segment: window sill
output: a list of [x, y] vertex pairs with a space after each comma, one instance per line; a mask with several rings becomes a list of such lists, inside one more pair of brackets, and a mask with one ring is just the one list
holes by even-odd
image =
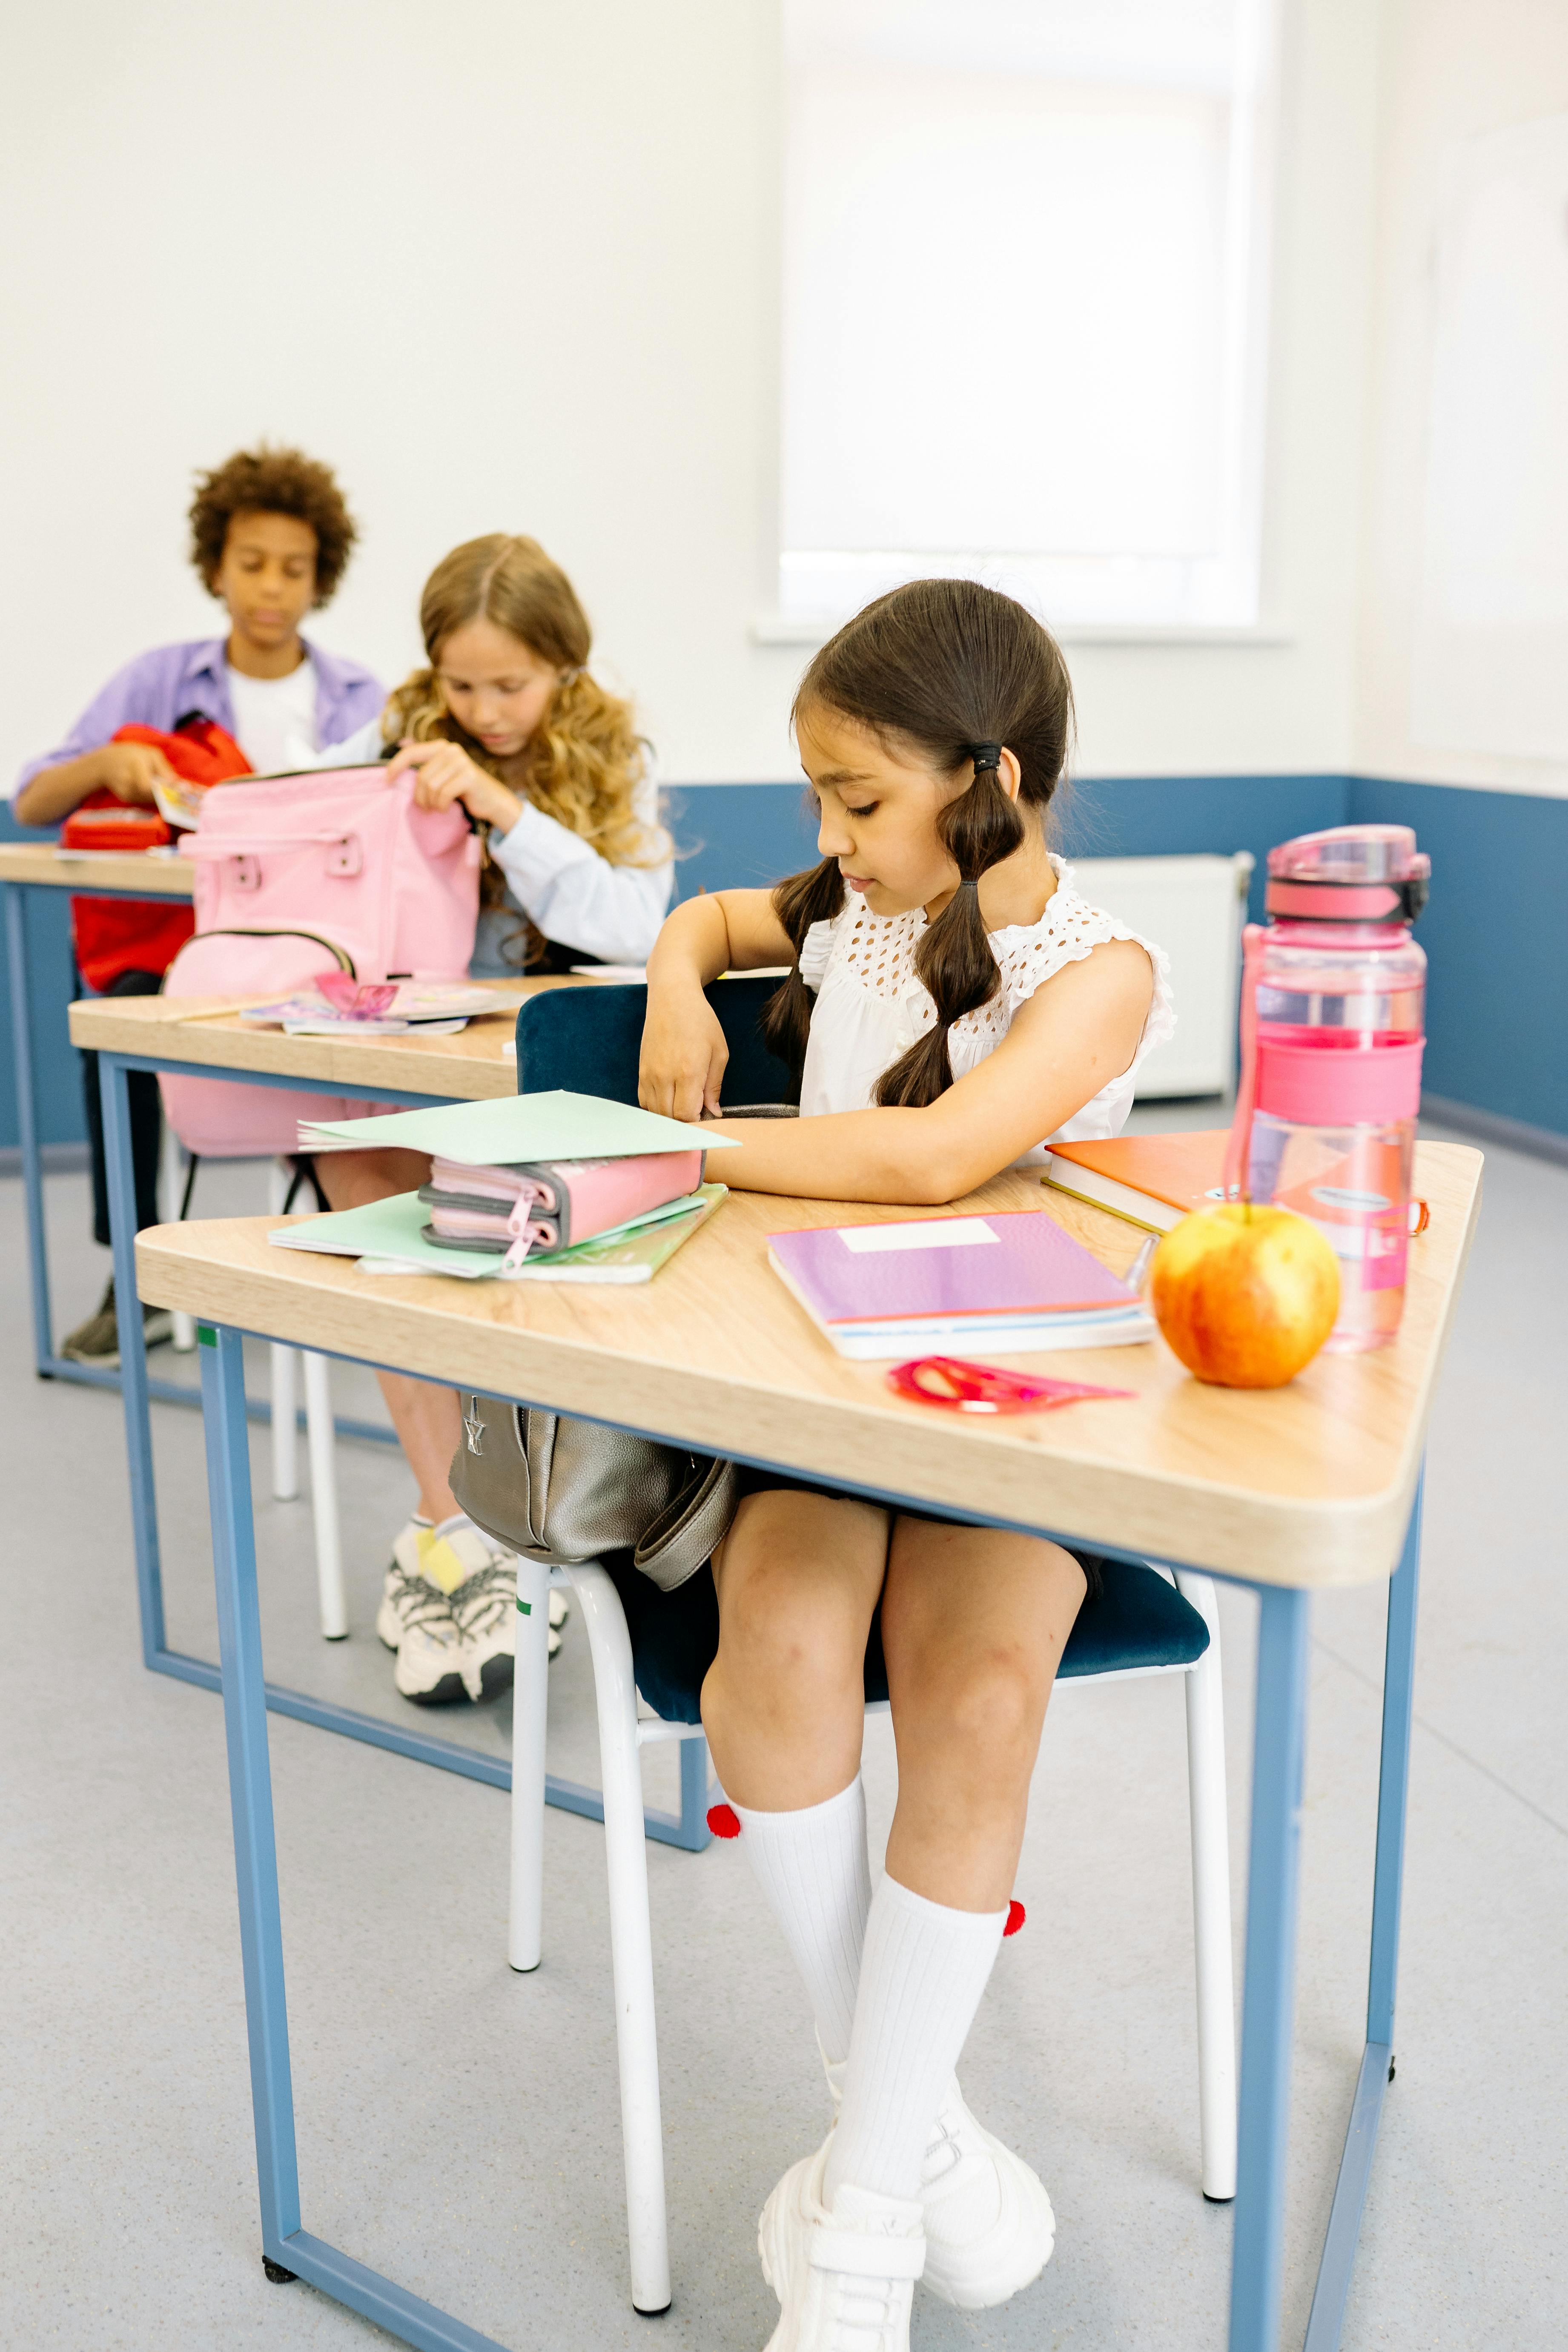
[[[1294, 632], [1280, 624], [1220, 624], [1100, 623], [1065, 623], [1053, 633], [1064, 646], [1139, 647], [1238, 647], [1281, 648], [1295, 643]], [[839, 620], [790, 616], [774, 612], [755, 615], [749, 629], [752, 643], [764, 646], [821, 647], [842, 624]]]

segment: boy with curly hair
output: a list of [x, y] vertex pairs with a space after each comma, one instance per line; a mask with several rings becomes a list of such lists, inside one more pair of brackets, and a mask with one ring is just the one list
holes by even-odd
[[[157, 748], [110, 740], [128, 723], [170, 731], [197, 716], [216, 722], [237, 741], [256, 773], [304, 766], [320, 747], [337, 743], [377, 716], [386, 698], [369, 669], [324, 650], [300, 633], [306, 612], [327, 604], [341, 580], [358, 533], [332, 471], [295, 449], [262, 446], [200, 476], [190, 512], [192, 561], [205, 588], [227, 608], [226, 636], [156, 647], [128, 664], [95, 696], [61, 745], [24, 766], [12, 791], [14, 813], [22, 824], [56, 824], [96, 793], [151, 805], [153, 782], [173, 777]], [[187, 908], [124, 901], [112, 955], [94, 964], [100, 993], [153, 994], [193, 923]], [[155, 1078], [133, 1074], [129, 1082], [138, 1228], [155, 1222], [160, 1113]], [[98, 1311], [62, 1342], [62, 1354], [105, 1367], [119, 1363], [119, 1344], [112, 1279]], [[96, 1055], [82, 1055], [92, 1168], [95, 1240], [107, 1247], [110, 1236]], [[170, 1336], [166, 1311], [144, 1307], [143, 1321], [149, 1343]]]

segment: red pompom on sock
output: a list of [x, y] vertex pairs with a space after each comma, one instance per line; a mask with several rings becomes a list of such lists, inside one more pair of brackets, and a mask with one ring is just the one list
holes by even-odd
[[720, 1803], [710, 1808], [706, 1816], [708, 1827], [712, 1834], [721, 1839], [734, 1839], [741, 1833], [741, 1824], [734, 1811], [728, 1803]]
[[1006, 1921], [1003, 1930], [1004, 1937], [1014, 1936], [1023, 1927], [1026, 1916], [1025, 1906], [1015, 1897], [1009, 1903]]

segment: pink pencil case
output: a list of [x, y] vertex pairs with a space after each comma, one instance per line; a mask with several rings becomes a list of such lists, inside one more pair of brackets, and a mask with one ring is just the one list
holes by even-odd
[[437, 1244], [502, 1251], [515, 1258], [538, 1251], [569, 1247], [697, 1190], [701, 1182], [704, 1153], [697, 1150], [602, 1160], [481, 1167], [435, 1158], [431, 1181], [418, 1195], [432, 1213], [426, 1237]]

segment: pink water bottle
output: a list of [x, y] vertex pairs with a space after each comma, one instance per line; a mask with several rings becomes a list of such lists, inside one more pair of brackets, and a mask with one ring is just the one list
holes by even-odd
[[1278, 1203], [1310, 1218], [1323, 1233], [1340, 1259], [1342, 1305], [1327, 1349], [1349, 1353], [1384, 1345], [1397, 1330], [1404, 1305], [1415, 1122], [1419, 1105], [1426, 958], [1409, 932], [1427, 897], [1430, 862], [1406, 826], [1343, 826], [1299, 837], [1269, 851], [1266, 899], [1268, 925], [1246, 927], [1241, 1004], [1241, 1075], [1226, 1170], [1226, 1195]]

